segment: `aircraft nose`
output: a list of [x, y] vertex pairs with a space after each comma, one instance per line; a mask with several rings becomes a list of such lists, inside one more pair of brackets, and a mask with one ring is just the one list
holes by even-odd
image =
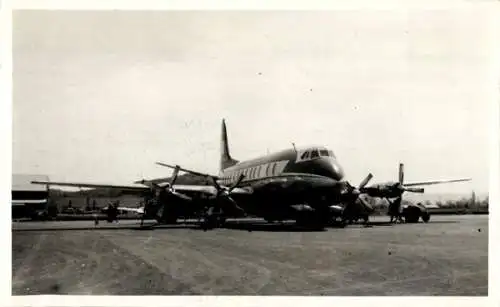
[[332, 161], [331, 165], [332, 165], [332, 178], [338, 181], [342, 180], [342, 179], [344, 176], [344, 171], [343, 169], [337, 161]]
[[325, 175], [337, 181], [338, 181], [342, 180], [344, 176], [344, 172], [343, 169], [338, 162], [334, 159], [328, 158], [326, 158], [321, 160], [322, 167], [324, 174], [322, 175]]

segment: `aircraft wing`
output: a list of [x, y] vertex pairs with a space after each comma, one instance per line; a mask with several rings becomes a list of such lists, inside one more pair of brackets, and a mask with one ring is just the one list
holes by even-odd
[[472, 179], [468, 178], [463, 178], [465, 179], [460, 179], [444, 180], [426, 181], [421, 182], [405, 183], [404, 184], [405, 187], [418, 186], [428, 185], [432, 185], [445, 183], [460, 182], [469, 181]]
[[137, 185], [115, 185], [101, 184], [79, 183], [61, 182], [39, 181], [31, 181], [32, 184], [46, 185], [63, 186], [69, 187], [90, 188], [108, 188], [124, 190], [140, 192], [148, 191], [150, 188], [145, 186]]

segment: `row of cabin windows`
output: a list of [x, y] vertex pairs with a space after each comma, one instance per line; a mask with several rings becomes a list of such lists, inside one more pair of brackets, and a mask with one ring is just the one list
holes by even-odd
[[222, 178], [223, 184], [228, 184], [236, 182], [242, 173], [245, 176], [243, 180], [249, 180], [278, 175], [277, 172], [277, 162], [269, 163], [255, 167], [239, 170], [233, 172], [227, 176]]

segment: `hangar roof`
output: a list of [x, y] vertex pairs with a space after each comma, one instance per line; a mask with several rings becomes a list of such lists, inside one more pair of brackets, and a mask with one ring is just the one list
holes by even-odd
[[19, 174], [13, 174], [12, 179], [12, 191], [47, 191], [47, 187], [43, 185], [39, 185], [31, 184], [31, 181], [49, 181], [49, 177], [45, 175], [41, 175]]

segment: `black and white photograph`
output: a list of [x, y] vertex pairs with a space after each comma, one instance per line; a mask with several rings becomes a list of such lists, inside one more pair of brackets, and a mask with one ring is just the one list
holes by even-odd
[[489, 223], [491, 96], [494, 34], [492, 16], [487, 10], [410, 8], [389, 10], [191, 10], [13, 10], [12, 15], [12, 168], [11, 201], [12, 237], [12, 296], [54, 295], [199, 296], [329, 296], [333, 297], [374, 296], [489, 296]]

